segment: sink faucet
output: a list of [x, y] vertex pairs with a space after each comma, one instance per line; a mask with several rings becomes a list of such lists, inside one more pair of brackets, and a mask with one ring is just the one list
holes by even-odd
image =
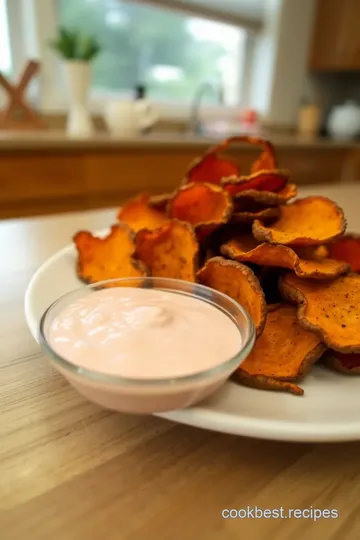
[[191, 104], [190, 115], [188, 125], [188, 129], [191, 133], [196, 134], [201, 134], [203, 131], [203, 127], [202, 123], [200, 119], [200, 108], [203, 97], [208, 90], [215, 91], [218, 97], [219, 104], [223, 104], [223, 90], [221, 85], [216, 84], [209, 81], [204, 81], [197, 88]]

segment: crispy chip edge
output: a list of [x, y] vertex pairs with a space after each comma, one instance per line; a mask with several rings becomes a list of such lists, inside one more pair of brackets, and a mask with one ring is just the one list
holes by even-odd
[[[245, 199], [248, 199], [261, 204], [266, 204], [269, 206], [280, 206], [288, 202], [296, 197], [297, 193], [297, 185], [289, 183], [280, 192], [262, 191], [252, 189], [241, 191], [234, 195], [233, 196], [234, 201]], [[282, 194], [282, 191], [287, 188], [289, 189], [289, 194]]]
[[[215, 256], [207, 260], [204, 266], [198, 270], [196, 276], [197, 280], [201, 279], [201, 274], [205, 271], [207, 267], [210, 263], [217, 262], [223, 266], [235, 267], [240, 269], [243, 275], [245, 275], [250, 283], [253, 290], [257, 295], [258, 293], [261, 300], [261, 317], [258, 325], [254, 324], [257, 339], [261, 335], [264, 330], [266, 322], [267, 314], [267, 305], [264, 292], [258, 279], [252, 269], [245, 265], [237, 261], [229, 260], [223, 257], [219, 256]], [[251, 318], [250, 313], [249, 316]]]
[[274, 207], [265, 208], [262, 210], [255, 212], [239, 211], [241, 212], [233, 212], [230, 219], [230, 223], [253, 223], [256, 219], [269, 220], [279, 217], [279, 212], [278, 207], [274, 206]]
[[296, 384], [292, 382], [284, 381], [275, 379], [271, 377], [259, 375], [254, 376], [247, 373], [246, 371], [242, 370], [241, 366], [235, 371], [234, 378], [244, 385], [253, 388], [261, 390], [276, 391], [281, 391], [290, 393], [299, 396], [304, 396], [304, 391], [301, 387]]
[[331, 236], [324, 239], [315, 239], [307, 237], [297, 237], [286, 243], [282, 242], [281, 243], [273, 241], [272, 230], [261, 222], [261, 220], [256, 220], [253, 222], [252, 231], [254, 236], [258, 241], [289, 246], [314, 245], [331, 243], [331, 241], [341, 237], [345, 232], [347, 225], [343, 210], [336, 202], [325, 196], [310, 196], [294, 200], [289, 206], [293, 205], [305, 200], [321, 199], [331, 203], [335, 208], [340, 217], [340, 224], [341, 224], [339, 232]]
[[[244, 258], [240, 259], [239, 255], [235, 256], [233, 249], [227, 244], [230, 242], [221, 245], [220, 250], [222, 254], [231, 258], [231, 259], [240, 262], [247, 263], [260, 264], [255, 262], [246, 256], [257, 250], [259, 251], [265, 247], [270, 245], [282, 250], [292, 259], [293, 265], [291, 268], [283, 266], [279, 266], [279, 268], [293, 270], [298, 277], [306, 279], [328, 279], [333, 278], [333, 279], [350, 271], [350, 265], [344, 262], [338, 261], [338, 271], [330, 275], [320, 271], [316, 271], [309, 273], [304, 273], [301, 269], [301, 262], [303, 259], [297, 254], [293, 248], [280, 244], [269, 244], [265, 242], [260, 243], [252, 249], [244, 253]], [[313, 260], [314, 263], [318, 262], [320, 264], [321, 261]], [[273, 268], [278, 267], [274, 263]], [[267, 266], [271, 266], [268, 263]]]
[[[338, 347], [336, 343], [333, 342], [332, 337], [327, 334], [320, 326], [309, 322], [306, 317], [306, 312], [308, 304], [307, 298], [302, 292], [286, 283], [286, 277], [290, 274], [288, 273], [280, 277], [279, 282], [279, 290], [284, 299], [296, 304], [298, 309], [297, 312], [297, 317], [300, 324], [303, 328], [315, 333], [325, 343], [327, 347], [343, 353], [360, 353], [360, 337], [359, 340], [359, 346], [354, 346]], [[346, 276], [355, 276], [359, 277], [359, 274], [354, 273], [350, 273]], [[303, 277], [298, 279], [304, 279]]]
[[[181, 186], [174, 192], [167, 205], [166, 212], [168, 216], [171, 216], [171, 211], [172, 205], [177, 196], [182, 192], [187, 191], [193, 188], [198, 188], [199, 186], [203, 186], [213, 192], [220, 193], [224, 196], [224, 201], [226, 201], [226, 207], [223, 212], [223, 216], [221, 221], [212, 220], [200, 223], [194, 226], [190, 224], [196, 233], [202, 233], [207, 231], [207, 229], [211, 230], [229, 222], [233, 213], [233, 202], [231, 196], [222, 187], [215, 184], [190, 182]], [[177, 218], [171, 218], [169, 219], [174, 219], [181, 221]]]
[[[112, 234], [115, 229], [121, 228], [128, 233], [129, 239], [133, 244], [134, 248], [132, 253], [130, 256], [131, 263], [134, 267], [136, 269], [143, 273], [143, 275], [138, 277], [145, 277], [149, 276], [149, 271], [146, 265], [140, 260], [135, 257], [135, 241], [136, 233], [131, 229], [127, 223], [122, 221], [118, 221], [109, 228], [109, 232], [104, 239], [108, 238]], [[76, 238], [79, 234], [84, 233], [90, 234], [93, 238], [97, 238], [91, 233], [93, 232], [83, 229], [78, 231], [72, 236], [72, 240], [75, 246], [77, 254], [76, 269], [76, 274], [79, 280], [83, 283], [87, 285], [97, 284], [101, 282], [94, 281], [87, 279], [81, 275], [80, 264], [80, 254], [76, 244]]]

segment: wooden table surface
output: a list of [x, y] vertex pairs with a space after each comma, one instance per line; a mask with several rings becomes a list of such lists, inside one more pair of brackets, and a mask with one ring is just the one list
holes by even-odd
[[[296, 444], [257, 440], [219, 434], [175, 424], [158, 418], [114, 414], [85, 401], [52, 369], [27, 329], [23, 312], [23, 299], [27, 284], [33, 273], [50, 255], [69, 242], [71, 235], [79, 228], [101, 228], [113, 220], [114, 211], [100, 211], [87, 213], [0, 222], [0, 539], [5, 540], [81, 540], [85, 538], [107, 540], [190, 540], [194, 539], [219, 540], [246, 538], [279, 540], [317, 537], [335, 540], [360, 538], [359, 496], [360, 492], [360, 443], [330, 444]], [[222, 519], [222, 509], [256, 507], [263, 509], [337, 509], [339, 519], [256, 519]], [[336, 198], [346, 211], [350, 229], [360, 229], [360, 187], [321, 188], [322, 193]], [[316, 192], [317, 188], [302, 193]]]

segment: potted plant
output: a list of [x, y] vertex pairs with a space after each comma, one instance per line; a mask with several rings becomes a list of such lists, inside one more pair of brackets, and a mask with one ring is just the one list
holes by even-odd
[[70, 97], [70, 108], [67, 120], [67, 132], [72, 136], [89, 136], [93, 131], [93, 124], [87, 106], [87, 100], [91, 79], [91, 63], [100, 52], [101, 48], [100, 44], [94, 36], [87, 35], [77, 30], [73, 30], [65, 28], [60, 28], [57, 37], [49, 43], [53, 49], [58, 52], [64, 61], [64, 64]]

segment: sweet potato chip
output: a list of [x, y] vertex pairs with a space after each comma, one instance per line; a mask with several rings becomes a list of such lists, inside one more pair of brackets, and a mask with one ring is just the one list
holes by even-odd
[[126, 224], [120, 224], [112, 225], [111, 232], [104, 238], [100, 238], [93, 236], [89, 231], [79, 231], [73, 238], [78, 254], [77, 271], [78, 277], [83, 281], [87, 283], [94, 283], [105, 280], [119, 278], [146, 276], [146, 272], [145, 268], [140, 262], [133, 259], [135, 246], [132, 232]]
[[192, 227], [187, 223], [176, 220], [169, 220], [161, 227], [152, 231], [144, 229], [139, 231], [135, 237], [136, 255], [146, 266], [153, 277], [164, 277], [184, 280], [194, 282], [197, 264], [198, 252], [198, 244]]
[[331, 259], [309, 260], [301, 259], [294, 250], [286, 246], [263, 243], [259, 244], [250, 234], [243, 234], [225, 243], [221, 248], [221, 253], [236, 261], [257, 264], [263, 266], [278, 267], [292, 269], [300, 277], [320, 279], [329, 279], [334, 278], [349, 271], [350, 267], [345, 263]]
[[360, 235], [351, 234], [347, 234], [331, 243], [327, 247], [329, 251], [329, 255], [334, 259], [346, 262], [350, 264], [353, 271], [356, 272], [360, 272]]
[[185, 183], [208, 183], [220, 185], [221, 179], [225, 177], [238, 174], [239, 172], [237, 165], [230, 160], [220, 157], [213, 150], [201, 157], [202, 158], [197, 158], [190, 166], [186, 174]]
[[162, 193], [164, 194], [152, 195], [148, 198], [148, 203], [150, 207], [160, 211], [161, 212], [165, 213], [167, 205], [172, 196], [172, 193]]
[[132, 230], [136, 232], [144, 228], [152, 230], [159, 227], [167, 221], [167, 218], [165, 214], [149, 206], [149, 196], [146, 194], [140, 194], [140, 195], [124, 203], [122, 207], [119, 209], [117, 217], [119, 221], [127, 223]]
[[216, 146], [210, 148], [201, 158], [197, 158], [190, 166], [185, 176], [184, 183], [209, 183], [220, 184], [222, 178], [233, 176], [239, 177], [240, 172], [238, 166], [228, 158], [221, 157], [221, 153], [225, 151], [232, 143], [246, 143], [262, 147], [263, 151], [258, 161], [253, 166], [257, 172], [259, 167], [263, 167], [273, 169], [277, 169], [277, 162], [275, 152], [272, 144], [268, 141], [257, 137], [245, 136], [236, 136], [226, 139]]
[[269, 171], [259, 171], [249, 176], [239, 176], [241, 177], [232, 176], [221, 179], [221, 185], [233, 196], [245, 191], [247, 192], [251, 190], [269, 192], [279, 192], [285, 187], [289, 179], [289, 172], [282, 170], [273, 170]]
[[278, 165], [275, 150], [271, 142], [267, 140], [258, 137], [252, 136], [241, 135], [231, 137], [224, 140], [214, 149], [218, 152], [225, 149], [233, 143], [246, 143], [255, 146], [260, 146], [263, 150], [259, 158], [255, 162], [252, 166], [252, 172], [257, 172], [260, 170], [270, 170], [277, 169]]
[[236, 376], [241, 383], [258, 388], [289, 391], [300, 395], [304, 393], [302, 388], [290, 382], [300, 380], [308, 373], [312, 366], [320, 357], [326, 349], [317, 335], [302, 328], [297, 319], [296, 308], [288, 305], [280, 305], [277, 309], [271, 310], [267, 315], [265, 328], [262, 334], [257, 340], [253, 349], [245, 360], [236, 371]]
[[328, 256], [330, 255], [328, 247], [325, 245], [320, 245], [315, 248], [314, 249], [313, 253], [308, 258], [316, 259], [320, 260], [324, 258], [334, 258]]
[[[327, 245], [320, 245], [318, 246], [298, 246], [293, 248], [294, 250], [300, 258], [310, 260], [320, 260], [324, 259], [329, 258], [329, 251]], [[335, 261], [337, 259], [331, 258]]]
[[354, 375], [360, 375], [360, 354], [345, 354], [329, 349], [324, 356], [324, 361], [326, 365], [336, 371], [343, 373]]
[[343, 353], [360, 353], [360, 274], [348, 274], [331, 281], [326, 281], [302, 279], [291, 273], [287, 273], [280, 278], [279, 287], [284, 298], [298, 305], [298, 319], [302, 327], [318, 334], [328, 347]]
[[292, 203], [280, 207], [281, 211], [279, 219], [270, 226], [266, 226], [259, 220], [254, 221], [253, 226], [253, 234], [257, 240], [278, 244], [295, 246], [308, 245], [316, 245], [321, 243], [325, 243], [342, 235], [346, 228], [346, 224], [343, 212], [335, 203], [326, 197], [317, 196], [307, 197], [308, 198], [299, 199]]
[[272, 148], [272, 144], [268, 149], [263, 151], [259, 157], [253, 164], [251, 168], [251, 173], [255, 173], [262, 170], [271, 170], [277, 168], [277, 161], [273, 147]]
[[210, 287], [226, 294], [242, 305], [248, 312], [254, 323], [258, 337], [262, 332], [265, 324], [266, 316], [266, 304], [264, 294], [258, 280], [250, 268], [237, 262], [227, 260], [221, 257], [214, 257], [206, 262], [205, 266], [197, 272], [197, 277], [200, 283]]
[[265, 208], [254, 212], [248, 211], [233, 212], [231, 219], [231, 223], [252, 223], [255, 219], [260, 219], [264, 222], [271, 220], [279, 216], [279, 211], [277, 207], [271, 207], [269, 208]]
[[240, 191], [234, 195], [235, 208], [240, 202], [245, 204], [251, 201], [257, 203], [262, 204], [268, 207], [273, 206], [277, 206], [285, 204], [296, 196], [297, 192], [297, 187], [293, 184], [288, 184], [282, 189], [278, 192], [266, 191], [259, 191], [255, 189], [247, 189], [243, 191]]
[[245, 371], [240, 369], [235, 373], [234, 377], [242, 384], [249, 387], [264, 390], [271, 390], [285, 392], [289, 392], [296, 395], [303, 395], [304, 393], [303, 389], [296, 384], [291, 382], [279, 380], [267, 376], [259, 375], [254, 376], [249, 374]]
[[186, 221], [193, 226], [197, 235], [201, 238], [209, 234], [229, 220], [233, 209], [232, 201], [229, 195], [219, 186], [207, 183], [196, 184], [195, 182], [182, 187], [177, 191], [169, 202], [168, 209], [168, 215], [172, 218], [182, 221]]

